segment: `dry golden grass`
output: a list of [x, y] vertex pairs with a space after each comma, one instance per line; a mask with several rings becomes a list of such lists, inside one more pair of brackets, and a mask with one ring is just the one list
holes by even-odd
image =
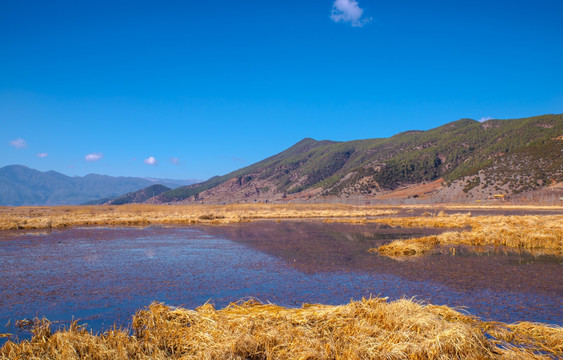
[[346, 205], [306, 204], [237, 204], [233, 205], [141, 205], [103, 206], [71, 206], [49, 207], [0, 207], [0, 230], [15, 229], [31, 229], [62, 228], [74, 226], [99, 225], [126, 225], [173, 224], [197, 224], [204, 223], [221, 224], [243, 222], [258, 219], [276, 219], [354, 217], [364, 217], [396, 214], [397, 210], [378, 207], [366, 207]]
[[432, 205], [426, 204], [416, 204], [392, 206], [395, 207], [399, 207], [417, 209], [426, 209], [432, 213], [438, 207], [442, 209], [457, 210], [485, 210], [490, 209], [533, 210], [562, 210], [562, 205], [548, 205], [526, 204], [515, 204], [507, 202], [495, 202], [486, 204], [482, 203], [448, 203]]
[[561, 256], [563, 255], [563, 216], [559, 215], [527, 216], [484, 216], [472, 217], [468, 214], [445, 215], [441, 213], [436, 216], [426, 217], [387, 218], [376, 221], [394, 226], [417, 227], [468, 228], [464, 231], [448, 231], [436, 236], [430, 236], [405, 240], [399, 240], [372, 250], [377, 250], [381, 254], [393, 257], [421, 255], [430, 251], [439, 245], [504, 246], [531, 251], [540, 251], [544, 253]]
[[540, 324], [522, 323], [509, 325], [501, 323], [484, 322], [444, 306], [426, 305], [405, 299], [389, 302], [381, 297], [352, 302], [342, 306], [308, 305], [295, 309], [250, 301], [233, 304], [222, 310], [216, 310], [210, 303], [193, 310], [167, 307], [157, 302], [134, 315], [131, 332], [114, 328], [96, 336], [74, 323], [66, 330], [52, 333], [47, 320], [37, 321], [33, 330], [34, 336], [30, 341], [8, 342], [0, 350], [0, 359], [263, 359], [539, 359], [563, 356], [562, 342], [563, 328]]
[[[481, 321], [444, 306], [427, 305], [407, 300], [390, 302], [377, 298], [354, 302], [341, 306], [307, 305], [299, 310], [252, 302], [237, 303], [218, 311], [208, 304], [193, 310], [172, 308], [156, 303], [136, 314], [129, 330], [114, 329], [95, 335], [74, 323], [66, 331], [51, 332], [49, 321], [36, 321], [31, 341], [8, 342], [0, 350], [0, 359], [329, 359], [538, 359], [563, 357], [563, 328], [528, 322], [509, 324]], [[253, 204], [247, 205], [206, 206], [201, 205], [169, 206], [146, 205], [0, 208], [0, 229], [34, 229], [92, 225], [205, 224], [235, 223], [256, 219], [321, 218], [360, 223], [376, 221], [394, 226], [455, 228], [459, 230], [428, 237], [398, 241], [378, 249], [380, 253], [392, 256], [416, 255], [431, 251], [438, 245], [458, 244], [479, 245], [501, 245], [525, 249], [542, 249], [562, 256], [563, 216], [487, 216], [473, 217], [469, 214], [446, 215], [442, 213], [419, 217], [390, 217], [370, 221], [366, 217], [397, 214], [397, 209], [340, 205], [292, 204], [288, 205]]]
[[[444, 232], [439, 235], [406, 240], [400, 240], [373, 250], [385, 255], [394, 257], [420, 255], [432, 251], [438, 245], [486, 245], [505, 246], [532, 251], [541, 251], [559, 256], [563, 255], [563, 215], [521, 216], [484, 216], [472, 217], [469, 213], [465, 214], [446, 215], [442, 212], [436, 213], [426, 206], [419, 208], [430, 210], [417, 217], [405, 217], [389, 216], [398, 214], [401, 209], [408, 213], [413, 206], [403, 207], [359, 206], [336, 204], [244, 204], [222, 205], [137, 205], [107, 206], [16, 207], [0, 207], [0, 230], [19, 229], [40, 229], [95, 225], [106, 226], [143, 226], [153, 224], [224, 224], [244, 222], [260, 219], [323, 219], [327, 222], [367, 223], [378, 222], [393, 226], [419, 227], [457, 228], [466, 230]], [[375, 220], [370, 218], [375, 216], [386, 216]], [[508, 209], [513, 207], [505, 206], [500, 209]], [[540, 207], [528, 207], [535, 210]]]

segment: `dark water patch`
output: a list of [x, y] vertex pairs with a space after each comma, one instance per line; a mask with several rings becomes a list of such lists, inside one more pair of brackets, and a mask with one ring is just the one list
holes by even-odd
[[563, 294], [563, 284], [561, 280], [563, 262], [560, 257], [546, 256], [535, 256], [525, 251], [518, 252], [503, 248], [475, 248], [458, 246], [454, 255], [448, 246], [432, 256], [414, 257], [397, 260], [367, 252], [371, 248], [376, 248], [397, 238], [436, 234], [446, 229], [382, 229], [376, 225], [324, 224], [312, 222], [290, 222], [282, 223], [264, 222], [242, 224], [206, 229], [210, 233], [245, 245], [279, 259], [301, 272], [308, 273], [340, 271], [388, 274], [415, 281], [427, 280], [437, 282], [445, 286], [463, 291], [472, 291], [476, 289], [491, 289], [503, 291], [528, 291], [534, 293], [541, 292], [558, 295]]
[[510, 322], [523, 320], [562, 324], [563, 286], [561, 282], [563, 266], [560, 261], [533, 261], [517, 253], [506, 254], [492, 251], [475, 254], [459, 249], [454, 257], [447, 253], [400, 262], [365, 251], [398, 238], [431, 234], [434, 230], [386, 229], [373, 225], [326, 224], [319, 222], [289, 222], [264, 222], [212, 227], [85, 228], [81, 229], [56, 230], [23, 236], [1, 233], [0, 238], [0, 333], [7, 332], [25, 336], [12, 326], [3, 326], [10, 320], [44, 316], [62, 326], [77, 318], [95, 331], [129, 323], [135, 311], [155, 301], [193, 308], [210, 301], [220, 308], [244, 297], [253, 297], [285, 306], [299, 306], [303, 303], [339, 304], [371, 295], [387, 296], [393, 299], [414, 297], [434, 303], [457, 307], [466, 306], [468, 311], [484, 318]]
[[288, 221], [282, 222], [262, 221], [258, 222], [214, 227], [201, 228], [202, 230], [215, 236], [228, 239], [282, 260], [300, 272], [311, 273], [326, 271], [373, 271], [374, 255], [366, 251], [372, 248], [376, 248], [397, 239], [404, 239], [441, 233], [446, 229], [414, 229], [392, 228], [385, 225], [374, 224], [362, 225], [339, 223], [323, 223], [319, 221]]
[[484, 246], [454, 245], [445, 245], [437, 247], [432, 253], [431, 256], [442, 255], [446, 255], [458, 257], [493, 257], [505, 259], [507, 264], [518, 265], [534, 264], [538, 263], [563, 265], [563, 258], [557, 255], [553, 255], [551, 251], [544, 249], [521, 249], [504, 246], [494, 246], [490, 245]]

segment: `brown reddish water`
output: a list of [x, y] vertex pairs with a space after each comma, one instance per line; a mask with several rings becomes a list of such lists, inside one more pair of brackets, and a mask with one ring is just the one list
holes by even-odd
[[436, 231], [427, 229], [392, 229], [369, 225], [332, 224], [286, 221], [280, 223], [265, 221], [244, 224], [210, 227], [86, 228], [40, 232], [0, 233], [0, 333], [9, 332], [26, 337], [12, 325], [3, 326], [18, 319], [44, 317], [63, 325], [75, 318], [97, 331], [128, 323], [135, 311], [155, 301], [192, 308], [209, 301], [220, 307], [245, 297], [252, 297], [286, 306], [299, 306], [303, 303], [343, 304], [353, 299], [375, 295], [387, 296], [393, 299], [404, 297], [457, 307], [464, 306], [471, 313], [483, 318], [511, 322], [523, 320], [563, 324], [563, 262], [560, 258], [511, 252], [504, 249], [481, 249], [477, 252], [467, 248], [457, 248], [455, 256], [446, 251], [422, 258], [398, 261], [367, 252], [369, 248], [377, 247], [396, 238], [418, 236]]

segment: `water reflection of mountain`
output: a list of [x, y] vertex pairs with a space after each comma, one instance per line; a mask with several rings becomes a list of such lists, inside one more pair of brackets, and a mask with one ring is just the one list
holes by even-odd
[[369, 253], [368, 249], [377, 247], [394, 239], [434, 234], [444, 230], [432, 229], [416, 229], [382, 228], [376, 224], [366, 225], [358, 225], [333, 223], [285, 221], [281, 223], [266, 221], [217, 227], [205, 227], [204, 231], [213, 235], [231, 240], [285, 261], [290, 266], [303, 273], [340, 272], [378, 273], [399, 276], [408, 280], [433, 281], [461, 291], [472, 291], [486, 289], [498, 291], [545, 293], [562, 295], [563, 287], [560, 278], [563, 268], [563, 262], [560, 258], [544, 255], [532, 255], [528, 253], [504, 248], [473, 249], [466, 247], [457, 247], [455, 253], [446, 247], [429, 256], [407, 259], [399, 261]]

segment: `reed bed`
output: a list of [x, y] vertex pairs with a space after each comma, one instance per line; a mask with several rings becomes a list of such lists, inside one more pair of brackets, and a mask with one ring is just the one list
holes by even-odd
[[397, 214], [399, 211], [378, 207], [367, 207], [346, 205], [306, 204], [246, 204], [224, 205], [139, 205], [105, 206], [70, 206], [48, 207], [0, 207], [0, 230], [62, 228], [75, 226], [102, 225], [128, 226], [158, 224], [225, 224], [250, 221], [258, 219], [281, 219], [367, 217]]
[[423, 217], [389, 218], [380, 219], [376, 221], [393, 226], [414, 227], [464, 228], [467, 230], [455, 231], [448, 231], [438, 235], [395, 241], [370, 251], [378, 251], [380, 254], [393, 257], [412, 256], [422, 255], [432, 251], [439, 245], [503, 246], [559, 256], [563, 256], [563, 216], [559, 215], [527, 216], [483, 216], [471, 217], [471, 214], [464, 214], [446, 215], [440, 212], [437, 216]]
[[339, 306], [305, 305], [301, 308], [286, 308], [270, 304], [262, 304], [254, 300], [234, 303], [219, 311], [209, 303], [193, 310], [170, 307], [154, 302], [148, 308], [138, 311], [128, 329], [112, 329], [100, 334], [93, 334], [74, 322], [68, 329], [52, 332], [49, 321], [36, 319], [31, 340], [16, 342], [9, 341], [0, 350], [0, 359], [254, 359], [551, 359], [563, 356], [562, 341], [563, 331], [561, 327], [530, 323], [508, 324], [483, 321], [445, 306], [438, 306], [405, 299], [389, 302], [384, 298], [369, 298]]
[[529, 251], [538, 251], [559, 256], [563, 255], [563, 215], [493, 216], [481, 216], [473, 217], [470, 213], [447, 215], [442, 212], [434, 213], [428, 211], [419, 216], [411, 217], [395, 216], [402, 211], [409, 215], [408, 207], [357, 206], [338, 204], [262, 204], [209, 205], [150, 205], [142, 204], [115, 206], [8, 207], [0, 207], [0, 230], [64, 228], [75, 226], [146, 226], [152, 224], [227, 224], [245, 222], [262, 219], [323, 219], [327, 222], [341, 222], [363, 224], [377, 222], [392, 226], [428, 228], [439, 228], [460, 229], [456, 231], [448, 231], [436, 236], [430, 236], [406, 240], [399, 240], [373, 250], [387, 256], [398, 257], [422, 255], [434, 251], [438, 245], [504, 246]]
[[480, 204], [472, 203], [457, 203], [423, 204], [395, 205], [390, 205], [390, 207], [394, 207], [416, 209], [425, 209], [429, 211], [434, 211], [438, 207], [442, 209], [455, 210], [489, 210], [494, 209], [521, 210], [562, 210], [562, 205], [549, 205], [527, 204], [518, 204], [507, 202], [495, 202], [493, 203], [478, 203]]

